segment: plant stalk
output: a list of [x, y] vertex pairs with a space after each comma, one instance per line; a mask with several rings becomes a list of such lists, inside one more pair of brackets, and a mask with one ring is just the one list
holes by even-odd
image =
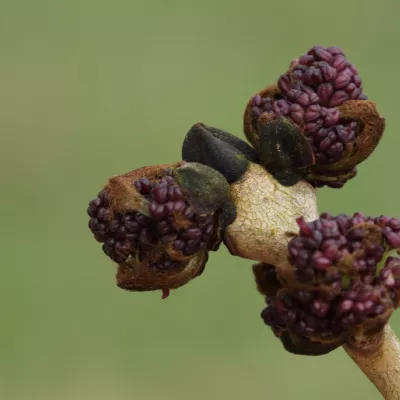
[[354, 337], [347, 343], [343, 347], [353, 360], [375, 386], [386, 400], [400, 400], [400, 342], [396, 335], [387, 323], [382, 333], [371, 337]]

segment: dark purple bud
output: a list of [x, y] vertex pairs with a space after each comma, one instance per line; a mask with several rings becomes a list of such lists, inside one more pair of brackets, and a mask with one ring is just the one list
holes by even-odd
[[157, 202], [161, 204], [165, 203], [167, 200], [168, 188], [164, 185], [156, 185], [156, 186], [153, 191], [153, 199]]
[[350, 64], [349, 66], [351, 71], [351, 75], [357, 75], [358, 73], [358, 71], [354, 64]]
[[100, 208], [101, 202], [101, 201], [99, 197], [97, 197], [97, 198], [91, 201], [90, 200], [89, 207], [94, 210], [98, 208], [99, 206]]
[[152, 189], [152, 184], [148, 179], [143, 177], [135, 181], [135, 185], [137, 189], [141, 194], [145, 195], [150, 193]]
[[312, 236], [313, 230], [313, 228], [311, 224], [306, 222], [303, 217], [299, 217], [301, 218], [297, 218], [296, 221], [300, 229], [300, 233], [305, 236]]
[[290, 101], [297, 102], [298, 97], [302, 95], [304, 93], [301, 91], [296, 89], [292, 89], [287, 93], [287, 97]]
[[183, 214], [186, 218], [190, 219], [194, 214], [194, 212], [191, 206], [187, 206]]
[[320, 114], [320, 106], [318, 105], [310, 105], [306, 110], [304, 114], [304, 121], [307, 122], [313, 121], [319, 118]]
[[177, 185], [174, 189], [174, 200], [182, 200], [184, 196], [183, 195], [182, 191], [181, 190]]
[[171, 233], [166, 235], [161, 238], [161, 242], [164, 244], [167, 244], [173, 242], [175, 243], [176, 241], [177, 235], [173, 233]]
[[185, 207], [185, 202], [183, 201], [176, 201], [178, 202], [174, 203], [174, 212], [178, 212], [182, 211]]
[[356, 87], [359, 88], [361, 87], [361, 77], [360, 79], [359, 75], [354, 75], [352, 78], [353, 81]]
[[339, 251], [338, 246], [334, 245], [332, 245], [327, 248], [327, 249], [324, 250], [324, 256], [333, 261], [337, 260], [339, 257]]
[[169, 233], [170, 233], [171, 230], [167, 222], [168, 221], [162, 220], [164, 221], [159, 222], [157, 226], [157, 231], [160, 236], [163, 236]]
[[252, 104], [257, 107], [259, 107], [261, 103], [261, 96], [259, 95], [255, 95], [252, 99]]
[[188, 240], [184, 249], [183, 252], [186, 255], [190, 255], [194, 254], [198, 251], [200, 250], [200, 241], [196, 240]]
[[181, 251], [185, 246], [185, 242], [182, 240], [175, 240], [173, 246], [174, 249], [178, 251]]
[[335, 82], [335, 88], [338, 89], [342, 89], [346, 88], [349, 84], [351, 80], [351, 76], [350, 76], [344, 71], [343, 71], [336, 77]]
[[297, 69], [292, 72], [292, 76], [295, 81], [302, 81], [304, 76], [304, 71]]
[[135, 220], [142, 226], [146, 226], [150, 224], [152, 219], [140, 213], [136, 213], [135, 216]]
[[281, 91], [285, 94], [286, 94], [291, 90], [292, 86], [291, 80], [290, 80], [289, 76], [285, 74], [285, 75], [280, 76], [279, 80], [278, 81], [278, 86]]
[[201, 238], [202, 234], [202, 233], [201, 229], [195, 228], [190, 228], [183, 232], [181, 238], [185, 240], [198, 240]]
[[98, 195], [99, 200], [100, 198], [101, 204], [105, 207], [107, 207], [109, 204], [109, 196], [107, 190], [102, 190]]
[[327, 64], [325, 64], [320, 67], [324, 80], [324, 81], [329, 82], [335, 79], [337, 75], [337, 73], [336, 69]]
[[354, 315], [355, 314], [351, 313], [350, 314], [343, 318], [342, 317], [341, 324], [344, 328], [347, 328], [355, 324], [356, 320]]
[[170, 215], [173, 214], [174, 210], [174, 205], [177, 204], [172, 201], [169, 201], [165, 204], [164, 211], [166, 215]]
[[258, 118], [261, 114], [261, 110], [257, 107], [253, 107], [251, 111], [252, 118], [253, 117]]
[[112, 213], [110, 209], [108, 208], [102, 208], [98, 211], [97, 218], [100, 220], [106, 221], [112, 218]]
[[335, 56], [334, 57], [333, 61], [331, 65], [339, 72], [343, 70], [343, 69], [347, 67], [348, 63], [346, 59], [343, 55], [339, 54]]
[[298, 59], [298, 63], [304, 65], [310, 65], [315, 61], [313, 55], [307, 54], [304, 55]]
[[384, 234], [387, 241], [392, 248], [397, 249], [400, 247], [400, 237], [397, 233], [393, 232], [388, 232], [384, 230]]
[[125, 238], [126, 232], [125, 227], [123, 226], [121, 226], [116, 233], [116, 238], [122, 240]]
[[323, 139], [319, 145], [319, 149], [321, 152], [325, 152], [331, 145], [331, 139], [328, 137], [327, 136], [324, 140]]
[[324, 120], [324, 127], [330, 127], [336, 125], [339, 121], [340, 115], [338, 110], [333, 108], [334, 109], [326, 109], [327, 111], [327, 113]]
[[356, 85], [354, 83], [350, 83], [346, 88], [347, 93], [351, 94], [350, 95], [351, 97], [352, 92], [357, 89]]
[[[304, 112], [302, 108], [298, 109], [300, 110], [293, 112], [293, 110], [290, 114], [290, 116], [295, 123], [301, 124], [303, 121]], [[292, 106], [294, 105], [293, 103]]]
[[339, 310], [340, 314], [346, 314], [352, 310], [354, 303], [352, 300], [348, 299], [347, 300], [343, 300], [340, 304], [340, 308]]
[[330, 259], [323, 257], [318, 257], [314, 260], [315, 268], [319, 270], [324, 271], [329, 267], [333, 264], [332, 263]]
[[317, 93], [319, 97], [321, 105], [328, 105], [334, 90], [332, 84], [328, 83], [324, 83], [320, 85], [319, 85], [317, 89]]
[[343, 144], [339, 142], [337, 142], [330, 146], [326, 153], [333, 163], [335, 160], [335, 162], [339, 160], [341, 156], [344, 149]]
[[278, 100], [276, 103], [276, 105], [278, 108], [281, 114], [285, 116], [286, 115], [289, 113], [289, 103], [287, 101], [283, 100]]
[[114, 233], [119, 229], [120, 223], [118, 220], [113, 220], [109, 223], [108, 228], [111, 233]]
[[[154, 219], [161, 219], [165, 216], [164, 209], [164, 204], [158, 204], [154, 202], [153, 202], [150, 207], [150, 211]], [[153, 204], [156, 204], [155, 208], [154, 206], [152, 207]]]
[[353, 309], [356, 315], [357, 314], [363, 314], [365, 311], [364, 303], [360, 302], [357, 302], [353, 307]]
[[305, 93], [303, 93], [299, 96], [298, 96], [297, 100], [296, 100], [298, 104], [299, 104], [303, 107], [306, 107], [310, 105], [310, 100], [309, 96]]
[[336, 107], [342, 104], [349, 99], [349, 98], [348, 94], [344, 91], [336, 91], [332, 96], [329, 102], [329, 107]]
[[324, 318], [329, 310], [329, 303], [325, 302], [321, 300], [314, 300], [314, 302], [312, 304], [312, 313], [316, 316], [320, 318]]
[[338, 55], [339, 54], [344, 55], [344, 54], [343, 50], [338, 47], [334, 46], [332, 46], [327, 48], [327, 51], [334, 56]]
[[333, 61], [333, 57], [331, 53], [330, 53], [326, 50], [322, 48], [318, 48], [320, 49], [316, 49], [315, 52], [316, 56], [322, 61], [324, 61], [328, 63], [330, 63]]
[[376, 306], [374, 310], [374, 313], [377, 315], [383, 314], [385, 311], [385, 307], [381, 304], [380, 304]]
[[[312, 122], [308, 123], [304, 126], [304, 131], [306, 132], [313, 133], [317, 133], [318, 136], [319, 134], [321, 126], [322, 127], [324, 119], [320, 118]], [[314, 136], [314, 139], [316, 139], [316, 136]], [[320, 134], [323, 135], [323, 133]]]
[[152, 202], [151, 203], [149, 209], [150, 213], [153, 214], [155, 213], [158, 206], [158, 203], [154, 201]]

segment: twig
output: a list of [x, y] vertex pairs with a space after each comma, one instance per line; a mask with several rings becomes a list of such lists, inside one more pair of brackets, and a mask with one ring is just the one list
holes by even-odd
[[400, 343], [398, 338], [389, 325], [386, 325], [383, 332], [379, 337], [363, 338], [354, 338], [348, 343], [343, 346], [346, 351], [358, 366], [365, 374], [368, 378], [377, 388], [386, 400], [400, 400]]

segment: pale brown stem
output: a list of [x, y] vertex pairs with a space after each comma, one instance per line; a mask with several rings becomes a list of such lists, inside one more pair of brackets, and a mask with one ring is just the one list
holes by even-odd
[[386, 400], [400, 400], [400, 343], [398, 338], [389, 325], [386, 325], [382, 334], [374, 337], [367, 338], [355, 337], [348, 343], [343, 346], [346, 351], [368, 378], [377, 388]]

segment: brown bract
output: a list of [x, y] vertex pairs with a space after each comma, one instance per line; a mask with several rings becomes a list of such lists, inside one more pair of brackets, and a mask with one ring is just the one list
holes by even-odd
[[258, 290], [263, 296], [268, 297], [275, 296], [282, 287], [282, 285], [278, 278], [275, 266], [269, 264], [261, 263], [253, 265], [253, 272]]
[[189, 258], [178, 267], [163, 271], [158, 270], [153, 268], [149, 268], [147, 259], [142, 262], [138, 262], [134, 257], [130, 257], [126, 262], [119, 265], [116, 276], [117, 282], [117, 286], [123, 289], [131, 291], [142, 291], [163, 290], [174, 289], [182, 286], [203, 273], [208, 257], [207, 251], [202, 251]]
[[350, 100], [338, 107], [341, 119], [352, 121], [359, 122], [360, 130], [354, 142], [347, 144], [344, 151], [343, 156], [339, 161], [331, 165], [315, 165], [310, 168], [308, 179], [319, 179], [320, 176], [330, 172], [343, 171], [348, 171], [369, 157], [376, 147], [383, 135], [385, 127], [385, 120], [378, 113], [374, 102], [363, 100]]
[[134, 182], [141, 177], [145, 177], [151, 180], [157, 179], [161, 179], [164, 170], [177, 168], [183, 165], [183, 161], [172, 164], [163, 164], [143, 167], [118, 176], [111, 177], [105, 187], [109, 195], [111, 206], [115, 213], [122, 213], [138, 211], [145, 215], [149, 215], [149, 205], [147, 200], [139, 193], [134, 185]]

